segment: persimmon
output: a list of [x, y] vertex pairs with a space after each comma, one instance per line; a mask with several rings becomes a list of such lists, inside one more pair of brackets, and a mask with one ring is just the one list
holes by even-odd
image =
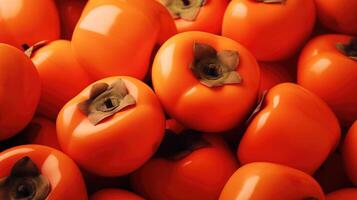
[[56, 124], [52, 121], [43, 117], [34, 117], [29, 124], [22, 132], [24, 135], [26, 141], [31, 144], [36, 144], [48, 146], [56, 149], [60, 149], [57, 138], [56, 128]]
[[30, 0], [32, 1], [24, 0], [0, 0], [0, 25], [1, 29], [0, 34], [0, 42], [9, 44], [20, 49], [24, 45], [33, 45], [38, 42], [45, 40], [54, 40], [60, 38], [60, 24], [57, 10], [54, 1], [50, 0]]
[[347, 134], [343, 144], [343, 154], [344, 166], [346, 171], [349, 178], [356, 187], [357, 185], [357, 119], [350, 128]]
[[131, 181], [133, 189], [147, 199], [164, 200], [217, 200], [222, 189], [229, 178], [234, 172], [238, 168], [238, 164], [233, 154], [224, 141], [219, 135], [203, 134], [188, 130], [177, 134], [171, 131], [167, 131], [163, 142], [154, 158], [149, 161], [138, 170], [131, 175]]
[[301, 48], [312, 32], [315, 22], [315, 8], [313, 0], [232, 0], [227, 7], [224, 17], [222, 28], [222, 35], [231, 38], [245, 46], [259, 61], [278, 61], [288, 58], [296, 53]]
[[21, 51], [9, 45], [0, 43], [0, 117], [0, 141], [11, 137], [20, 132], [31, 120], [34, 114], [39, 101], [41, 86], [40, 79], [35, 67], [29, 58]]
[[326, 27], [330, 29], [339, 33], [349, 34], [353, 35], [357, 35], [357, 23], [356, 25], [357, 18], [356, 11], [357, 5], [357, 1], [353, 0], [337, 0], [339, 1], [331, 0], [315, 0], [315, 4], [317, 9], [318, 18], [321, 24]]
[[77, 23], [88, 0], [56, 0], [56, 6], [57, 6], [60, 18], [61, 26], [61, 35], [63, 39], [71, 40], [72, 35], [75, 27]]
[[222, 25], [223, 17], [224, 13], [229, 1], [227, 0], [156, 0], [163, 4], [167, 8], [174, 20], [177, 28], [178, 32], [194, 31], [198, 31], [207, 32], [214, 34], [220, 34]]
[[336, 114], [344, 127], [349, 127], [357, 118], [357, 51], [357, 38], [345, 35], [329, 34], [319, 36], [311, 40], [304, 48], [299, 58], [298, 71], [298, 83], [321, 97], [332, 109]]
[[259, 67], [254, 57], [243, 46], [232, 40], [224, 37], [202, 32], [185, 32], [176, 35], [168, 40], [159, 50], [155, 58], [152, 71], [152, 78], [154, 89], [163, 106], [169, 115], [187, 128], [207, 132], [219, 132], [229, 130], [245, 120], [254, 105], [257, 98], [260, 81]]
[[340, 127], [337, 118], [327, 104], [316, 95], [296, 84], [290, 83], [282, 83], [272, 88], [267, 94], [263, 103], [262, 109], [253, 117], [238, 147], [237, 154], [241, 163], [245, 164], [253, 162], [272, 162], [286, 165], [300, 170], [310, 174], [313, 174], [327, 158], [329, 154], [335, 150], [339, 142], [340, 136]]
[[333, 192], [326, 195], [326, 200], [353, 200], [357, 199], [357, 189], [355, 188], [346, 188], [344, 189], [338, 190]]
[[0, 153], [0, 198], [4, 200], [15, 199], [44, 200], [61, 200], [65, 199], [72, 200], [86, 200], [88, 199], [84, 182], [80, 171], [76, 164], [66, 155], [59, 151], [49, 147], [38, 145], [25, 145], [12, 148]]
[[161, 44], [170, 37], [176, 33], [176, 28], [172, 18], [164, 6], [153, 0], [125, 0], [121, 1], [113, 0], [90, 0], [87, 4], [74, 31], [72, 39], [72, 44], [78, 60], [93, 78], [97, 80], [105, 77], [121, 75], [130, 76], [143, 80], [149, 68], [150, 56], [156, 44]]
[[64, 40], [57, 40], [52, 42], [44, 42], [38, 43], [29, 49], [27, 51], [38, 71], [41, 81], [41, 96], [39, 105], [37, 112], [41, 115], [49, 118], [55, 120], [62, 107], [72, 98], [92, 82], [89, 76], [78, 62], [72, 49], [70, 41]]
[[256, 163], [251, 163], [243, 166], [236, 171], [227, 182], [220, 196], [219, 200], [266, 200], [270, 199], [279, 200], [325, 200], [324, 194], [318, 183], [309, 175], [299, 170], [282, 165], [270, 163], [258, 162]]
[[58, 116], [57, 121], [57, 132], [60, 145], [63, 151], [78, 163], [84, 169], [94, 174], [102, 176], [119, 176], [127, 174], [135, 170], [145, 163], [155, 152], [159, 145], [163, 137], [165, 125], [165, 117], [159, 101], [153, 91], [146, 85], [133, 77], [110, 77], [94, 83], [86, 88], [64, 106]]

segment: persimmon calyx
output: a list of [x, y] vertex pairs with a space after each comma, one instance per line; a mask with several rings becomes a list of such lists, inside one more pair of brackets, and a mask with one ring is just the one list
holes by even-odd
[[194, 43], [193, 51], [194, 53], [194, 61], [191, 63], [190, 68], [195, 76], [197, 77], [202, 84], [208, 87], [215, 87], [222, 86], [226, 84], [238, 84], [242, 82], [242, 78], [236, 70], [239, 64], [239, 54], [237, 51], [227, 50], [223, 50], [218, 52], [212, 47], [210, 45], [198, 43]]
[[205, 5], [206, 1], [207, 0], [160, 0], [160, 1], [168, 10], [174, 19], [176, 19], [180, 18], [184, 20], [191, 21], [195, 21], [200, 11], [201, 7]]
[[352, 59], [357, 61], [357, 37], [355, 37], [351, 39], [347, 44], [339, 43], [336, 44], [336, 48], [345, 55]]
[[32, 58], [33, 54], [39, 49], [47, 45], [49, 42], [48, 40], [44, 40], [44, 41], [39, 42], [35, 44], [32, 46], [28, 46], [27, 44], [23, 44], [22, 47], [24, 49], [24, 53], [30, 58]]
[[41, 175], [38, 168], [35, 164], [30, 158], [26, 156], [16, 162], [11, 170], [10, 176], [4, 178], [0, 180], [0, 199], [9, 200], [45, 200], [47, 197], [51, 189], [49, 181], [45, 176]]
[[278, 3], [283, 4], [288, 0], [255, 0], [258, 2], [269, 4], [275, 4]]
[[203, 138], [201, 133], [195, 131], [189, 130], [184, 131], [180, 133], [176, 133], [170, 130], [166, 130], [164, 138], [156, 154], [156, 157], [165, 158], [163, 159], [172, 160], [179, 160], [189, 155], [196, 150], [203, 148], [209, 147], [211, 145], [208, 141]]
[[97, 83], [92, 86], [89, 99], [85, 101], [78, 104], [79, 108], [82, 112], [88, 116], [88, 120], [94, 125], [96, 125], [103, 120], [113, 115], [127, 107], [136, 104], [135, 98], [129, 93], [123, 80], [119, 79], [117, 81], [110, 85], [106, 83]]

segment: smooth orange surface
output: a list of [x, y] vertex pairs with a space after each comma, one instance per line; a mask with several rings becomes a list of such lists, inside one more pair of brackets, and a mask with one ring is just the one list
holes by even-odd
[[354, 184], [356, 187], [357, 185], [357, 121], [355, 121], [352, 126], [349, 130], [343, 144], [343, 152], [344, 166], [347, 173], [350, 179]]
[[318, 12], [317, 13], [321, 24], [330, 29], [337, 32], [342, 33], [348, 34], [357, 35], [357, 14], [356, 16], [357, 0], [315, 0], [315, 4]]
[[260, 92], [262, 92], [270, 89], [276, 85], [286, 82], [293, 82], [293, 78], [290, 74], [288, 70], [284, 65], [279, 63], [275, 63], [259, 62], [261, 77]]
[[54, 1], [44, 0], [0, 0], [0, 25], [1, 29], [0, 34], [0, 42], [9, 44], [19, 48], [24, 44], [32, 45], [43, 40], [54, 40], [60, 38], [60, 24], [57, 10]]
[[24, 145], [12, 148], [0, 153], [0, 179], [10, 175], [11, 170], [16, 161], [26, 156], [30, 157], [36, 164], [39, 169], [41, 174], [45, 176], [49, 181], [51, 186], [51, 191], [45, 200], [88, 200], [86, 189], [80, 170], [72, 160], [66, 155], [59, 151], [52, 148], [40, 145]]
[[[26, 133], [27, 141], [31, 144], [36, 144], [48, 146], [56, 149], [60, 149], [57, 138], [56, 128], [56, 124], [50, 120], [47, 119], [42, 117], [37, 117], [33, 118], [29, 125], [31, 130], [27, 130], [30, 131]], [[36, 127], [31, 128], [31, 124], [34, 124], [35, 126], [39, 125], [40, 129], [36, 130]]]
[[131, 176], [131, 181], [133, 189], [147, 199], [164, 200], [217, 200], [218, 197], [225, 183], [238, 167], [238, 164], [232, 152], [220, 137], [215, 135], [204, 135], [203, 137], [212, 145], [210, 146], [195, 150], [190, 154], [179, 160], [172, 161], [161, 158], [153, 158]]
[[158, 2], [151, 0], [90, 0], [87, 4], [77, 25], [73, 33], [72, 42], [75, 52], [79, 61], [96, 80], [110, 76], [120, 75], [131, 76], [139, 79], [143, 79], [148, 71], [150, 58], [152, 52], [156, 44], [160, 44], [177, 32], [172, 18], [166, 9]]
[[29, 58], [22, 52], [14, 47], [0, 43], [0, 140], [3, 140], [13, 136], [22, 130], [31, 120], [35, 112], [40, 96], [40, 79], [35, 67]]
[[336, 43], [347, 43], [352, 37], [345, 35], [323, 35], [315, 38], [309, 42], [303, 50], [299, 59], [298, 74], [298, 83], [316, 94], [329, 104], [329, 105], [338, 117], [342, 125], [348, 127], [357, 119], [357, 61], [351, 59], [340, 52], [336, 47]]
[[70, 40], [72, 36], [75, 27], [78, 21], [87, 2], [87, 0], [56, 0], [56, 5], [58, 9], [59, 14], [61, 23], [61, 32], [62, 38]]
[[199, 13], [197, 17], [194, 21], [190, 21], [179, 18], [174, 20], [177, 28], [178, 32], [195, 31], [200, 31], [207, 32], [219, 35], [221, 34], [221, 30], [224, 13], [226, 8], [228, 4], [228, 0], [206, 0], [206, 1], [205, 5], [201, 7]]
[[228, 181], [223, 190], [219, 199], [220, 200], [294, 200], [301, 200], [308, 199], [308, 197], [318, 200], [324, 200], [325, 198], [322, 190], [316, 181], [310, 176], [298, 170], [282, 165], [261, 162], [257, 163], [253, 163], [245, 165], [237, 170]]
[[90, 200], [144, 200], [144, 199], [135, 194], [131, 192], [119, 189], [104, 189], [102, 190], [97, 192], [90, 197]]
[[36, 51], [31, 58], [39, 73], [41, 81], [42, 88], [40, 101], [38, 109], [38, 113], [51, 119], [55, 120], [62, 107], [72, 98], [91, 83], [89, 76], [78, 62], [76, 59], [72, 49], [70, 41], [62, 40], [57, 40], [50, 43]]
[[296, 84], [290, 83], [283, 83], [272, 88], [268, 93], [265, 100], [263, 109], [256, 115], [249, 125], [239, 145], [237, 152], [240, 161], [243, 164], [254, 162], [272, 162], [282, 164], [296, 168], [310, 174], [314, 173], [326, 159], [331, 152], [336, 149], [340, 136], [340, 128], [336, 117], [326, 103], [309, 91]]
[[[185, 32], [177, 35], [169, 39], [159, 50], [155, 58], [152, 71], [152, 80], [155, 91], [161, 102], [168, 114], [186, 127], [206, 132], [218, 132], [227, 130], [232, 128], [243, 121], [256, 102], [260, 81], [259, 67], [254, 57], [241, 45], [230, 39], [203, 32]], [[193, 60], [193, 47], [195, 42], [206, 44], [210, 45], [218, 51], [225, 50], [234, 50], [239, 52], [240, 58], [240, 63], [236, 69], [242, 78], [242, 83], [238, 84], [226, 85], [220, 87], [212, 88], [207, 87], [199, 82], [189, 67]]]
[[335, 191], [326, 195], [326, 200], [356, 200], [357, 198], [357, 189], [355, 188], [345, 188], [347, 189], [343, 189], [336, 191]]
[[90, 90], [92, 85], [89, 86], [65, 105], [59, 114], [57, 120], [57, 130], [59, 142], [62, 150], [78, 163], [81, 167], [94, 174], [104, 176], [119, 176], [127, 174], [133, 171], [142, 165], [153, 155], [160, 143], [163, 137], [165, 126], [165, 118], [161, 107], [159, 101], [152, 90], [142, 82], [132, 77], [110, 77], [97, 82], [104, 82], [110, 84], [118, 80], [119, 78], [123, 80], [129, 92], [136, 99], [136, 104], [120, 111], [111, 117], [104, 120], [95, 126], [89, 122], [88, 118], [78, 109], [78, 104], [88, 99]]
[[256, 58], [260, 61], [278, 61], [289, 57], [296, 53], [308, 38], [312, 31], [315, 21], [315, 8], [313, 0], [288, 0], [283, 4], [269, 4], [261, 3], [255, 0], [232, 0], [228, 6], [225, 14], [222, 29], [222, 35], [233, 39], [240, 43], [249, 49]]

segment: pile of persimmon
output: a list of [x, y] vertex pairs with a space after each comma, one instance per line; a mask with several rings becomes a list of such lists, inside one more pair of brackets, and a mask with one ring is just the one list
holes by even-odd
[[0, 0], [0, 200], [280, 200], [357, 200], [357, 0]]

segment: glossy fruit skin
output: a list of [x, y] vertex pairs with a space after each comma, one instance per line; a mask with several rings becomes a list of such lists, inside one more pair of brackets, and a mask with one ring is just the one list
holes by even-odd
[[0, 113], [1, 111], [0, 120], [0, 141], [12, 137], [23, 129], [29, 123], [33, 116], [40, 97], [40, 79], [35, 67], [29, 58], [21, 51], [9, 45], [0, 43]]
[[321, 24], [330, 29], [339, 33], [349, 34], [353, 35], [357, 35], [357, 23], [356, 25], [357, 17], [356, 13], [357, 2], [354, 0], [341, 0], [337, 1], [331, 0], [315, 0], [315, 3], [317, 10], [318, 17]]
[[356, 187], [357, 185], [357, 121], [355, 121], [349, 130], [344, 141], [343, 148], [343, 154], [344, 166], [346, 171], [349, 178]]
[[[26, 141], [27, 141], [31, 144], [36, 144], [48, 146], [56, 149], [60, 150], [59, 144], [58, 144], [56, 128], [56, 124], [52, 121], [43, 117], [34, 117], [28, 126], [30, 130], [29, 129], [26, 133], [25, 131], [26, 136]], [[27, 129], [24, 130], [26, 131]]]
[[57, 6], [60, 18], [61, 26], [61, 38], [69, 40], [71, 39], [74, 29], [78, 21], [87, 2], [87, 0], [56, 0], [56, 6]]
[[[188, 128], [205, 132], [221, 132], [232, 128], [243, 121], [252, 108], [256, 101], [260, 82], [260, 76], [258, 64], [253, 56], [241, 45], [227, 38], [207, 33], [199, 32], [184, 32], [176, 35], [168, 40], [160, 49], [155, 58], [152, 71], [152, 80], [155, 91], [165, 109], [169, 115], [183, 125]], [[197, 42], [210, 45], [218, 51], [223, 50], [234, 50], [239, 52], [240, 56], [240, 63], [237, 68], [237, 72], [241, 75], [243, 81], [239, 84], [226, 85], [215, 88], [209, 88], [199, 82], [189, 67], [193, 60], [193, 50], [194, 42]]]
[[72, 42], [73, 47], [79, 61], [93, 77], [96, 80], [110, 76], [120, 75], [131, 76], [143, 80], [148, 70], [151, 53], [154, 48], [155, 44], [160, 44], [177, 32], [172, 18], [168, 12], [162, 5], [155, 1], [151, 0], [125, 0], [121, 1], [113, 0], [90, 0], [87, 4], [77, 25], [73, 33]]
[[265, 100], [263, 108], [252, 120], [247, 129], [238, 147], [237, 154], [241, 163], [244, 164], [254, 162], [272, 162], [282, 164], [293, 167], [310, 174], [314, 173], [326, 159], [331, 152], [334, 151], [338, 144], [340, 136], [340, 128], [337, 119], [326, 103], [309, 91], [296, 84], [290, 83], [283, 83], [272, 88], [268, 93]]
[[95, 126], [89, 122], [88, 118], [79, 109], [77, 105], [82, 102], [88, 99], [90, 90], [92, 85], [89, 86], [66, 104], [58, 115], [57, 122], [57, 132], [60, 145], [63, 151], [69, 155], [80, 166], [91, 173], [102, 176], [119, 176], [127, 174], [135, 170], [147, 161], [153, 155], [160, 143], [163, 137], [165, 126], [165, 118], [159, 101], [152, 90], [142, 82], [133, 77], [111, 77], [101, 80], [95, 83], [104, 82], [110, 84], [118, 80], [119, 78], [123, 80], [129, 92], [136, 99], [136, 104], [132, 106], [120, 111], [111, 117], [103, 121]]
[[286, 82], [292, 82], [294, 81], [292, 76], [290, 75], [288, 70], [283, 64], [279, 63], [275, 63], [259, 62], [260, 69], [261, 75], [261, 80], [260, 91], [261, 93], [265, 91], [267, 91], [276, 85]]
[[352, 200], [357, 199], [357, 189], [355, 188], [346, 188], [344, 189], [338, 190], [333, 192], [326, 195], [326, 200]]
[[238, 167], [238, 163], [223, 139], [216, 135], [210, 135], [208, 134], [203, 136], [211, 145], [209, 147], [198, 149], [182, 159], [173, 161], [162, 158], [154, 158], [148, 162], [131, 176], [131, 181], [133, 189], [147, 199], [164, 200], [199, 200], [197, 199], [213, 200], [217, 199], [225, 183]]
[[222, 29], [222, 35], [233, 39], [245, 46], [259, 61], [276, 61], [285, 59], [295, 54], [312, 32], [315, 21], [315, 9], [314, 2], [310, 0], [289, 0], [282, 4], [266, 4], [251, 0], [232, 0], [228, 6], [224, 17]]
[[70, 41], [64, 40], [56, 40], [37, 50], [31, 57], [31, 58], [37, 69], [41, 80], [41, 88], [42, 88], [39, 106], [37, 112], [41, 115], [49, 118], [55, 120], [62, 107], [72, 98], [92, 82], [89, 76], [78, 62], [72, 49]]
[[325, 200], [324, 195], [322, 190], [316, 181], [310, 176], [301, 171], [282, 165], [270, 163], [259, 162], [255, 163], [251, 163], [243, 166], [236, 171], [227, 182], [220, 196], [219, 200], [268, 200], [272, 199], [277, 200], [302, 200], [308, 197], [313, 197], [318, 200]]
[[37, 165], [40, 170], [41, 174], [48, 178], [51, 185], [51, 191], [45, 200], [61, 200], [65, 199], [72, 200], [86, 200], [88, 199], [84, 182], [81, 173], [79, 169], [73, 161], [66, 155], [59, 151], [52, 148], [40, 145], [23, 145], [12, 148], [0, 153], [0, 178], [8, 176], [15, 162], [24, 157], [29, 156]]
[[357, 82], [355, 81], [357, 78], [357, 62], [341, 53], [336, 47], [336, 43], [347, 43], [352, 37], [345, 35], [330, 34], [328, 35], [321, 35], [311, 40], [304, 48], [300, 56], [298, 67], [298, 83], [321, 97], [332, 109], [338, 117], [342, 125], [348, 127], [357, 119], [357, 93], [355, 92], [357, 89]]
[[144, 200], [144, 199], [135, 194], [131, 192], [119, 189], [104, 189], [100, 191], [99, 191], [92, 195], [89, 199], [92, 200]]
[[54, 2], [47, 0], [0, 0], [0, 27], [2, 27], [0, 34], [0, 42], [9, 44], [18, 48], [20, 48], [24, 44], [32, 45], [43, 40], [54, 40], [60, 38], [60, 27], [58, 13]]
[[178, 32], [197, 31], [207, 32], [210, 33], [220, 35], [221, 33], [222, 23], [225, 10], [228, 4], [228, 0], [206, 0], [206, 4], [202, 7], [201, 8], [197, 17], [194, 21], [188, 21], [180, 18], [174, 20], [177, 28]]

